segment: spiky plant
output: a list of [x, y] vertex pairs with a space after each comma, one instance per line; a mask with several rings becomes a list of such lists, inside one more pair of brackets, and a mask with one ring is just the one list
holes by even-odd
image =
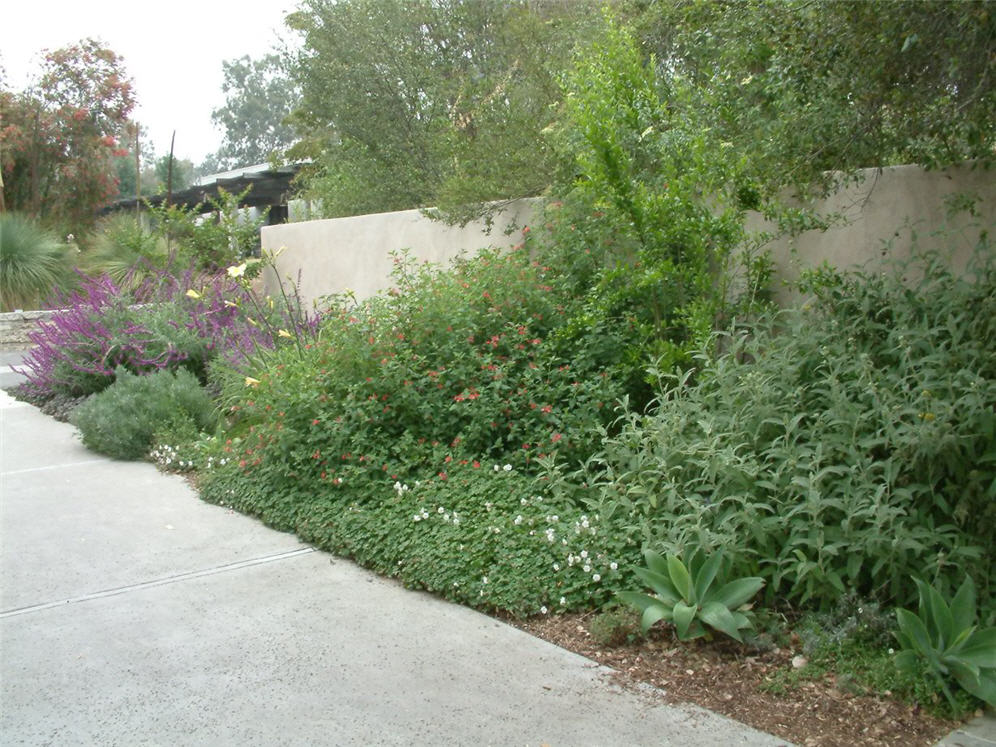
[[108, 216], [100, 221], [90, 241], [91, 247], [86, 254], [85, 263], [87, 270], [96, 275], [107, 274], [119, 287], [130, 289], [138, 286], [149, 276], [164, 268], [168, 260], [168, 249], [162, 237], [147, 230], [133, 214], [117, 213]]
[[9, 311], [20, 308], [38, 308], [43, 301], [65, 285], [72, 276], [72, 249], [52, 232], [25, 216], [13, 213], [0, 214], [0, 310]]

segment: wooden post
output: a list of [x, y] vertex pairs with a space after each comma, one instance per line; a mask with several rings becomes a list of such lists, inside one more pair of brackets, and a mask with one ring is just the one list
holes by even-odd
[[171, 205], [172, 199], [173, 164], [174, 155], [175, 133], [174, 129], [171, 139], [171, 144], [168, 163], [167, 184], [167, 192], [166, 203], [167, 207]]

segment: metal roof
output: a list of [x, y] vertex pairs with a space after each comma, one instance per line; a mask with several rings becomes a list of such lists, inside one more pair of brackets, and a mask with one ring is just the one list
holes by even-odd
[[[291, 164], [274, 168], [267, 164], [260, 164], [199, 178], [196, 184], [186, 189], [173, 192], [170, 200], [171, 204], [192, 208], [219, 196], [219, 189], [223, 189], [230, 194], [239, 194], [251, 185], [250, 192], [239, 202], [242, 207], [262, 207], [286, 204], [292, 191], [292, 180], [303, 164]], [[106, 212], [136, 207], [138, 201], [134, 198], [117, 201], [105, 209]], [[168, 199], [165, 193], [142, 198], [142, 202], [146, 202], [159, 206]]]

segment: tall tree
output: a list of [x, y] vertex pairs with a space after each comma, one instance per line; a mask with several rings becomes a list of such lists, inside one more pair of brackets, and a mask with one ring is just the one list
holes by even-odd
[[284, 58], [272, 53], [256, 59], [247, 56], [223, 62], [225, 104], [212, 112], [213, 122], [224, 130], [224, 141], [216, 155], [218, 167], [232, 169], [266, 162], [275, 155], [279, 157], [295, 142], [295, 131], [286, 121], [298, 101], [298, 92], [286, 69]]
[[304, 43], [294, 68], [303, 96], [294, 120], [305, 137], [295, 153], [312, 159], [315, 167], [306, 183], [332, 216], [442, 204], [455, 207], [463, 203], [536, 194], [546, 186], [558, 163], [540, 132], [552, 122], [559, 95], [558, 79], [577, 29], [589, 20], [590, 3], [457, 0], [305, 0], [299, 12], [289, 17], [287, 22], [302, 34]]
[[833, 186], [824, 176], [826, 171], [906, 163], [934, 166], [975, 159], [992, 160], [996, 139], [996, 9], [990, 0], [838, 2], [831, 0], [626, 0], [623, 5], [665, 78], [682, 77], [698, 93], [691, 115], [751, 156], [757, 184], [772, 190], [783, 184]]
[[46, 54], [38, 84], [23, 92], [0, 91], [0, 112], [4, 125], [0, 133], [5, 203], [8, 209], [20, 210], [79, 232], [92, 224], [98, 209], [117, 193], [116, 170], [113, 158], [127, 149], [122, 142], [135, 101], [132, 86], [126, 75], [122, 59], [98, 41], [88, 40]]

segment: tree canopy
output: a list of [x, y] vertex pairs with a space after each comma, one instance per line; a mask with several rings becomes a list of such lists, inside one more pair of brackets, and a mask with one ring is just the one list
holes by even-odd
[[286, 150], [295, 142], [294, 130], [286, 121], [298, 99], [297, 91], [287, 72], [285, 58], [271, 53], [257, 59], [246, 56], [224, 62], [222, 90], [226, 97], [225, 103], [212, 112], [212, 121], [224, 130], [224, 141], [216, 156], [215, 164], [222, 169], [231, 169], [263, 163]]
[[120, 57], [96, 40], [88, 39], [77, 44], [47, 53], [37, 84], [23, 92], [0, 91], [0, 114], [3, 126], [0, 130], [0, 166], [3, 170], [4, 208], [44, 217], [48, 223], [78, 232], [92, 224], [98, 208], [117, 192], [115, 155], [123, 152], [122, 143], [135, 102], [133, 89]]
[[347, 0], [307, 0], [287, 22], [303, 36], [304, 45], [292, 68], [303, 95], [294, 119], [304, 139], [294, 153], [312, 159], [315, 165], [307, 182], [310, 193], [321, 197], [329, 214], [338, 215], [435, 205], [452, 206], [539, 193], [549, 184], [559, 162], [541, 133], [554, 120], [559, 93], [558, 77], [567, 64], [570, 48], [589, 16], [589, 3], [483, 2], [476, 0]]
[[[903, 163], [936, 166], [969, 160], [991, 161], [996, 141], [996, 15], [989, 0], [926, 3], [913, 0], [849, 3], [829, 0], [615, 0], [609, 12], [633, 32], [645, 65], [655, 68], [661, 119], [673, 121], [676, 114], [727, 147], [744, 165], [737, 171], [744, 202], [757, 203], [786, 186], [830, 188], [827, 172]], [[309, 195], [321, 197], [330, 216], [441, 204], [453, 214], [470, 217], [481, 202], [543, 193], [561, 176], [569, 181], [577, 169], [572, 151], [559, 148], [549, 135], [572, 125], [563, 85], [577, 64], [571, 53], [610, 32], [596, 6], [587, 2], [443, 0], [307, 0], [287, 19], [304, 43], [289, 68], [302, 93], [292, 121], [302, 138], [292, 154], [314, 161], [303, 182]]]

